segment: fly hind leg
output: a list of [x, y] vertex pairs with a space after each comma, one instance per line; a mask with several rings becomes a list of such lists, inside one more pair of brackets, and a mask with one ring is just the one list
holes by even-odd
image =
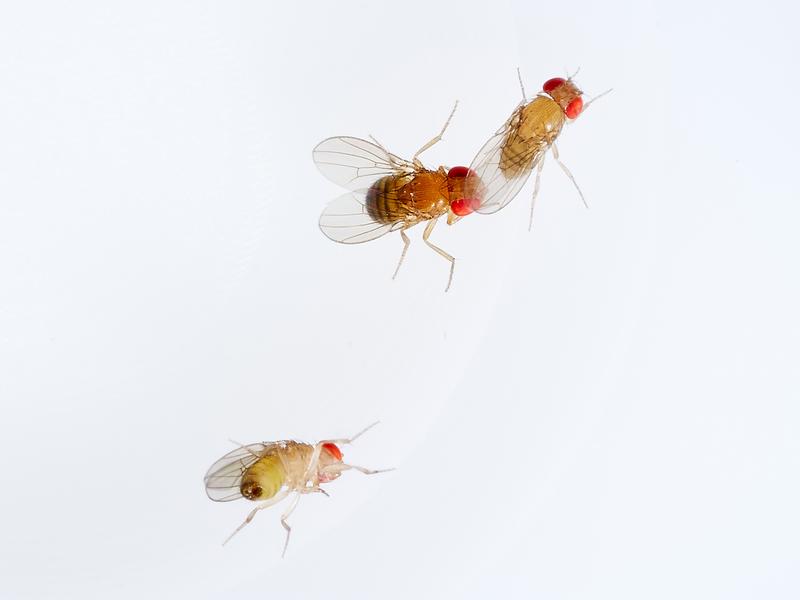
[[385, 154], [391, 166], [396, 169], [401, 169], [403, 165], [396, 162], [395, 160], [395, 156], [388, 151], [374, 136], [370, 134], [369, 137]]
[[288, 489], [284, 489], [273, 497], [263, 502], [250, 512], [244, 522], [235, 530], [229, 535], [223, 543], [223, 545], [227, 544], [237, 533], [253, 520], [255, 516], [259, 511], [277, 504], [287, 497], [289, 491]]
[[454, 272], [455, 258], [428, 240], [436, 223], [437, 219], [432, 219], [424, 230], [423, 237], [424, 242], [431, 248], [451, 263], [448, 281], [445, 291], [446, 293], [449, 289], [452, 282]]
[[560, 159], [556, 144], [554, 142], [552, 145], [552, 150], [554, 158], [567, 176], [571, 181], [575, 187], [585, 207], [588, 209], [588, 204], [583, 194], [574, 177], [570, 171], [566, 166]]
[[544, 160], [544, 156], [542, 156], [537, 167], [536, 175], [533, 194], [531, 200], [531, 204], [529, 222], [529, 232], [532, 228], [533, 217], [535, 204], [536, 200], [540, 187], [540, 176], [543, 168]]
[[523, 99], [523, 103], [527, 103], [527, 99], [523, 81], [521, 75], [521, 73], [519, 67], [517, 67], [517, 73], [521, 91]]
[[412, 161], [417, 168], [423, 168], [423, 164], [418, 160], [418, 156], [441, 140], [443, 135], [449, 124], [455, 112], [459, 102], [457, 100], [448, 118], [438, 135], [433, 138], [421, 147], [413, 156]]
[[286, 531], [286, 537], [281, 557], [284, 557], [290, 540], [291, 528], [287, 520], [291, 515], [299, 503], [300, 496], [298, 493], [292, 500], [290, 504], [281, 516], [281, 523]]
[[392, 281], [396, 278], [407, 253], [410, 244], [410, 240], [406, 232], [408, 226], [404, 226], [400, 231], [401, 236], [404, 244], [402, 252], [396, 268], [392, 276]]

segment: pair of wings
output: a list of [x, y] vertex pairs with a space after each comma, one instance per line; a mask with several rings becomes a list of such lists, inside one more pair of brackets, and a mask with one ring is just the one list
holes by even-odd
[[500, 167], [503, 151], [507, 144], [516, 137], [522, 120], [522, 111], [528, 104], [523, 100], [500, 129], [484, 145], [477, 154], [470, 167], [472, 172], [468, 177], [468, 187], [470, 177], [476, 177], [480, 180], [475, 184], [474, 189], [481, 188], [479, 213], [488, 214], [497, 212], [511, 202], [527, 181], [533, 170], [543, 158], [546, 149], [537, 144], [531, 144], [526, 151], [514, 157], [511, 163], [506, 157], [506, 172], [514, 172], [515, 176], [507, 177]]
[[376, 222], [368, 213], [366, 207], [366, 194], [371, 185], [385, 176], [398, 175], [409, 175], [418, 171], [414, 164], [388, 152], [377, 144], [359, 138], [343, 136], [330, 138], [322, 141], [313, 150], [314, 162], [325, 177], [350, 191], [330, 202], [321, 215], [319, 225], [324, 234], [333, 241], [348, 244], [356, 244], [370, 241], [403, 227], [403, 220], [390, 223]]
[[[413, 163], [400, 158], [374, 143], [355, 137], [341, 136], [325, 139], [313, 149], [314, 162], [325, 177], [350, 191], [330, 202], [321, 215], [319, 222], [320, 228], [327, 237], [339, 243], [354, 244], [370, 241], [403, 227], [404, 223], [400, 220], [390, 223], [380, 223], [371, 218], [367, 211], [365, 199], [369, 186], [385, 176], [412, 175], [419, 170]], [[473, 189], [480, 189], [480, 205], [476, 212], [489, 214], [500, 210], [512, 200], [527, 181], [534, 167], [542, 158], [544, 152], [539, 145], [531, 145], [529, 151], [514, 157], [518, 168], [510, 170], [517, 174], [508, 178], [499, 167], [504, 147], [516, 134], [520, 124], [522, 111], [526, 104], [522, 102], [503, 126], [485, 143], [472, 162], [470, 178], [477, 177]]]
[[240, 446], [215, 462], [208, 470], [204, 478], [206, 493], [211, 500], [219, 502], [226, 502], [241, 498], [240, 487], [242, 478], [247, 469], [267, 453], [269, 449], [277, 445], [277, 442], [264, 442]]

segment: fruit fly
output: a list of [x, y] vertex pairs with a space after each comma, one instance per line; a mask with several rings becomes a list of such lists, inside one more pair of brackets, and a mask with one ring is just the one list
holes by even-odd
[[227, 542], [254, 518], [258, 511], [275, 505], [292, 495], [292, 499], [281, 517], [281, 523], [286, 531], [282, 557], [288, 546], [291, 529], [287, 521], [297, 505], [301, 496], [310, 493], [322, 493], [328, 495], [320, 486], [336, 479], [346, 470], [354, 469], [365, 474], [374, 474], [390, 470], [373, 470], [343, 462], [343, 454], [339, 446], [351, 443], [378, 423], [374, 423], [350, 438], [325, 440], [312, 444], [290, 440], [257, 443], [245, 445], [237, 443], [238, 447], [215, 462], [209, 469], [204, 478], [206, 492], [211, 501], [224, 502], [245, 498], [260, 504], [250, 512], [245, 520], [222, 544]]
[[[548, 80], [543, 84], [541, 92], [528, 102], [521, 82], [523, 100], [496, 134], [485, 143], [473, 161], [467, 182], [467, 186], [480, 186], [480, 204], [475, 211], [482, 213], [493, 213], [507, 205], [517, 194], [535, 168], [536, 176], [530, 214], [529, 229], [532, 224], [534, 204], [539, 190], [540, 177], [546, 152], [552, 149], [553, 157], [572, 182], [585, 205], [586, 201], [572, 174], [560, 159], [555, 143], [565, 124], [574, 120], [600, 95], [584, 105], [581, 91], [571, 78], [556, 77]], [[476, 178], [475, 184], [471, 183], [472, 178]]]
[[330, 202], [321, 215], [319, 225], [323, 233], [331, 240], [345, 244], [357, 244], [373, 240], [393, 231], [399, 231], [404, 245], [392, 279], [396, 277], [411, 242], [405, 231], [419, 223], [428, 221], [421, 238], [429, 247], [450, 262], [450, 271], [446, 291], [450, 286], [454, 274], [455, 258], [434, 244], [429, 239], [438, 218], [446, 214], [449, 226], [478, 208], [477, 192], [478, 180], [474, 177], [468, 178], [469, 170], [462, 166], [432, 170], [425, 168], [418, 158], [420, 154], [441, 140], [457, 107], [457, 102], [440, 133], [417, 151], [410, 162], [389, 152], [373, 138], [369, 141], [353, 137], [335, 137], [324, 140], [313, 149], [313, 159], [320, 170], [328, 179], [351, 191]]

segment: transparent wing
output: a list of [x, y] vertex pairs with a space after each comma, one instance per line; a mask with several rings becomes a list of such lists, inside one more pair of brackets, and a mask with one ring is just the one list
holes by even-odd
[[362, 190], [357, 192], [349, 192], [331, 201], [320, 216], [319, 225], [323, 233], [330, 239], [337, 242], [347, 244], [356, 244], [371, 241], [403, 226], [403, 222], [385, 223], [377, 222], [368, 214], [365, 203], [366, 192]]
[[255, 443], [240, 447], [230, 452], [215, 462], [209, 469], [204, 478], [205, 486], [208, 497], [212, 500], [219, 502], [224, 502], [241, 498], [240, 485], [244, 472], [265, 454], [266, 450], [274, 445], [274, 443]]
[[367, 188], [383, 176], [415, 171], [413, 164], [390, 153], [377, 144], [358, 138], [344, 136], [325, 139], [315, 147], [312, 154], [315, 163], [324, 176], [331, 181], [349, 190], [359, 190]]
[[472, 185], [471, 178], [477, 178], [474, 188], [482, 190], [479, 195], [481, 202], [477, 212], [486, 214], [497, 212], [509, 203], [525, 184], [533, 169], [544, 154], [544, 149], [535, 144], [513, 157], [503, 156], [503, 150], [509, 142], [513, 141], [519, 125], [521, 108], [525, 105], [520, 105], [500, 130], [486, 142], [476, 156], [471, 166], [472, 173], [468, 176], [467, 185]]

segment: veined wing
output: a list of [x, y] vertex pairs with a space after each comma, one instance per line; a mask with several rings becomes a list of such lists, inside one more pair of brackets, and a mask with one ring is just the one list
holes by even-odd
[[275, 445], [274, 443], [255, 443], [237, 448], [216, 461], [208, 470], [204, 478], [205, 486], [208, 497], [213, 501], [224, 502], [241, 498], [240, 487], [242, 477], [246, 470], [264, 455], [269, 448]]
[[362, 190], [346, 193], [330, 202], [321, 215], [319, 221], [320, 230], [330, 239], [336, 242], [347, 244], [356, 244], [370, 241], [403, 227], [403, 221], [396, 221], [392, 223], [381, 223], [376, 221], [368, 214], [365, 202], [366, 191]]
[[329, 138], [319, 143], [312, 151], [314, 162], [325, 177], [347, 189], [356, 191], [367, 188], [383, 176], [415, 172], [414, 164], [390, 153], [376, 144], [359, 138], [343, 136]]
[[[477, 212], [486, 214], [497, 212], [509, 203], [517, 194], [527, 181], [533, 169], [543, 157], [545, 148], [537, 144], [520, 144], [516, 138], [524, 105], [522, 103], [498, 132], [486, 142], [476, 156], [471, 166], [472, 173], [468, 177], [467, 185], [470, 185], [469, 179], [473, 177], [478, 178], [474, 185], [481, 190], [480, 197], [481, 202]], [[510, 143], [521, 150], [512, 156], [508, 151], [504, 156], [504, 150]]]

